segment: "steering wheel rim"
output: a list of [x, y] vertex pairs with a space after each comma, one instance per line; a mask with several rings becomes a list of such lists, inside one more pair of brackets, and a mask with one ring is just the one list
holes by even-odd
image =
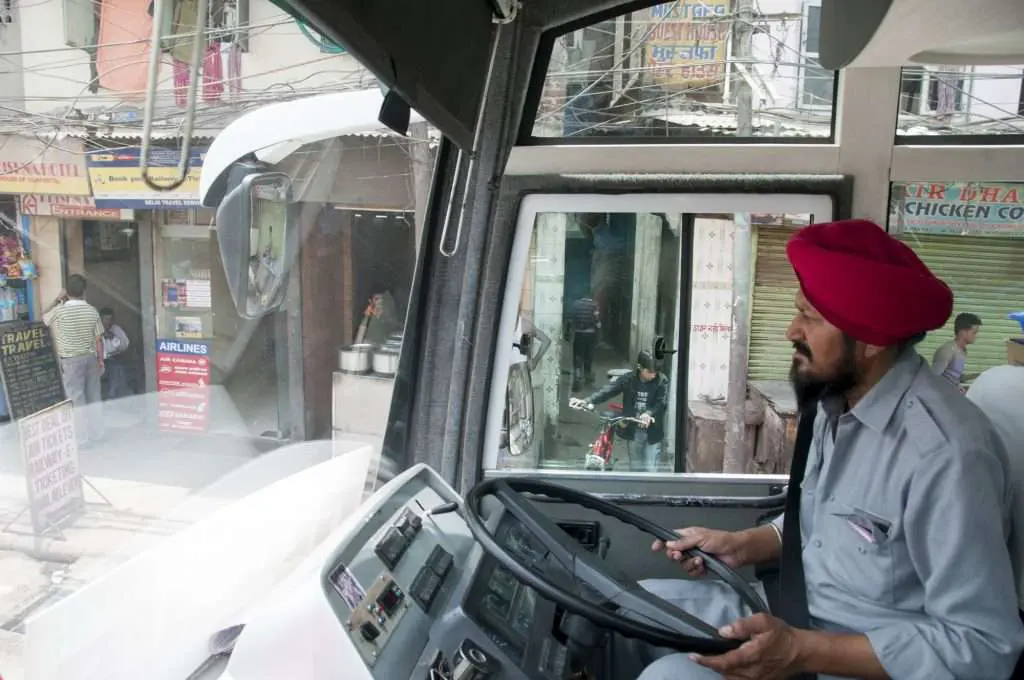
[[[715, 633], [713, 638], [689, 635], [625, 617], [574, 595], [516, 560], [488, 529], [480, 514], [482, 499], [505, 489], [517, 494], [534, 493], [566, 501], [617, 519], [661, 540], [673, 540], [677, 534], [631, 512], [590, 494], [548, 482], [529, 479], [492, 479], [478, 483], [465, 496], [464, 519], [474, 537], [488, 554], [513, 573], [515, 577], [567, 611], [583, 617], [595, 624], [628, 637], [639, 639], [657, 646], [704, 654], [721, 654], [737, 648], [742, 642], [723, 638]], [[761, 598], [738, 573], [713, 555], [694, 549], [685, 554], [701, 557], [709, 570], [733, 588], [754, 612], [768, 612], [767, 606]]]

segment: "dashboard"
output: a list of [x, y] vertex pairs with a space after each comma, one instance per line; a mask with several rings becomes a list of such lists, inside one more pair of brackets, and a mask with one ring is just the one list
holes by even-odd
[[[460, 499], [429, 470], [417, 478], [411, 479], [385, 499], [346, 544], [337, 548], [321, 570], [321, 588], [339, 626], [372, 677], [384, 680], [482, 680], [490, 678], [561, 680], [569, 675], [569, 656], [564, 638], [558, 632], [559, 611], [482, 551], [459, 514]], [[517, 520], [496, 505], [487, 520], [490, 530], [527, 567], [542, 572], [551, 568], [544, 549]]]

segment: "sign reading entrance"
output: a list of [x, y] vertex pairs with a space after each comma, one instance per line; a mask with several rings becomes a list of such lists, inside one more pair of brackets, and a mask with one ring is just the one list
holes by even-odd
[[158, 394], [159, 423], [161, 430], [201, 432], [208, 429], [209, 421], [210, 342], [200, 340], [184, 340], [158, 339], [156, 345], [157, 384]]
[[33, 528], [37, 535], [56, 528], [83, 512], [85, 506], [82, 477], [80, 473], [72, 403], [66, 400], [20, 419], [18, 425], [25, 467], [29, 505]]
[[40, 321], [11, 321], [0, 324], [0, 374], [11, 418], [19, 420], [63, 402], [66, 398], [58, 360], [49, 327]]

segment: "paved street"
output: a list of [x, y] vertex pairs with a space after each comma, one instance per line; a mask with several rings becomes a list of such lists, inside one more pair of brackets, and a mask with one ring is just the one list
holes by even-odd
[[261, 453], [239, 419], [230, 417], [231, 405], [222, 402], [224, 393], [212, 397], [219, 409], [215, 430], [203, 435], [165, 433], [139, 415], [152, 405], [146, 396], [106, 404], [104, 416], [109, 436], [100, 446], [79, 452], [82, 474], [109, 501], [109, 505], [88, 483], [85, 487], [86, 513], [63, 531], [63, 537], [32, 537], [30, 516], [26, 508], [26, 484], [16, 426], [0, 425], [0, 541], [0, 572], [5, 576], [0, 588], [0, 672], [5, 680], [22, 678], [23, 619], [51, 604], [158, 541], [172, 535], [250, 490], [211, 487], [217, 480], [257, 457]]

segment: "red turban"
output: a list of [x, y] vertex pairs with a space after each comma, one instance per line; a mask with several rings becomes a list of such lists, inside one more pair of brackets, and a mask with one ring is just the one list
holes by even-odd
[[809, 226], [798, 231], [788, 242], [786, 252], [806, 298], [826, 320], [855, 339], [873, 345], [888, 346], [943, 326], [951, 314], [953, 306], [953, 294], [946, 284], [935, 276], [908, 246], [892, 237], [876, 224], [865, 220], [846, 220]]

